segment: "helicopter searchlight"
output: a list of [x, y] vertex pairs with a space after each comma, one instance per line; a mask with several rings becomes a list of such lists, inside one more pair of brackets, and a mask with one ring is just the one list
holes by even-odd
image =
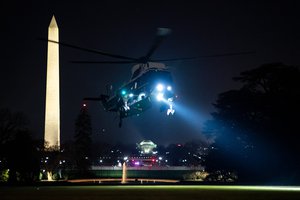
[[[174, 94], [172, 92], [172, 86], [168, 84], [167, 86], [161, 83], [158, 83], [155, 88], [156, 88], [156, 93], [155, 91], [156, 99], [157, 101], [165, 104], [170, 107], [167, 110], [167, 115], [172, 115], [176, 112], [175, 111], [173, 107], [174, 101], [173, 103], [174, 98]], [[164, 107], [164, 106], [165, 105], [161, 106]]]

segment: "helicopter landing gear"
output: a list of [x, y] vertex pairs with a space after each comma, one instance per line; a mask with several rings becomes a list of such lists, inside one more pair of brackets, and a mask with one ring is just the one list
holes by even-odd
[[169, 108], [167, 111], [167, 115], [171, 115], [169, 114], [174, 115], [175, 111], [173, 108], [173, 105], [171, 104], [170, 103]]

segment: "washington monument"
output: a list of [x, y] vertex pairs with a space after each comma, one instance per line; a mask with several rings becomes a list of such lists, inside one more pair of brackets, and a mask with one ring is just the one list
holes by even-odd
[[[45, 130], [44, 141], [47, 147], [53, 147], [60, 148], [60, 108], [59, 85], [59, 44], [48, 41], [47, 62], [46, 94], [45, 113]], [[59, 32], [57, 24], [54, 16], [53, 16], [50, 23], [48, 30], [48, 40], [52, 40], [59, 42]]]

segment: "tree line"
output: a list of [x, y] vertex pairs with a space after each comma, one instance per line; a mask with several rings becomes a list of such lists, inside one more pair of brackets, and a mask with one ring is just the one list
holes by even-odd
[[300, 76], [299, 67], [287, 65], [280, 63], [265, 64], [257, 68], [243, 72], [232, 80], [242, 83], [242, 88], [235, 90], [230, 90], [220, 94], [214, 104], [215, 110], [212, 114], [213, 119], [206, 123], [206, 133], [215, 136], [214, 150], [210, 152], [206, 165], [208, 170], [213, 171], [219, 171], [236, 172], [239, 176], [239, 181], [250, 182], [291, 184], [299, 182], [300, 172], [300, 161], [298, 158], [300, 151], [298, 136], [300, 132], [299, 124], [300, 100]]

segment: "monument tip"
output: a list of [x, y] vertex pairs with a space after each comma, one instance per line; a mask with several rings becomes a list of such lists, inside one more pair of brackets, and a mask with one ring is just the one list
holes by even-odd
[[50, 23], [49, 28], [58, 28], [56, 20], [54, 15], [53, 15]]

